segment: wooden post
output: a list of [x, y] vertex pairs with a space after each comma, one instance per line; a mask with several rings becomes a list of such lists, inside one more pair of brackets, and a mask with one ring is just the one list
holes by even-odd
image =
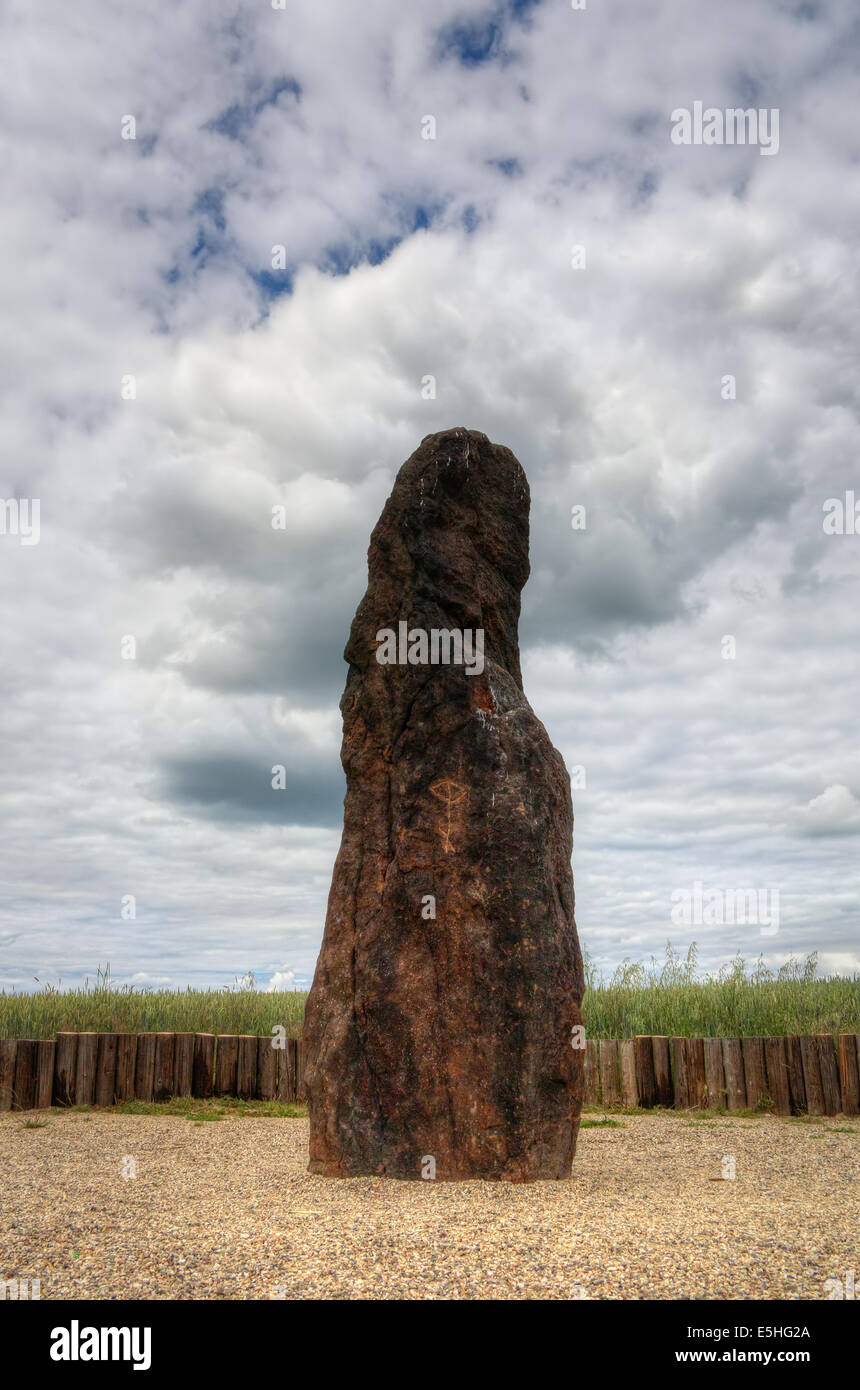
[[817, 1036], [817, 1041], [825, 1114], [830, 1115], [840, 1114], [841, 1109], [841, 1099], [834, 1038], [831, 1034]]
[[194, 1049], [192, 1093], [197, 1098], [207, 1098], [213, 1094], [215, 1071], [215, 1035], [209, 1034], [195, 1034]]
[[0, 1111], [7, 1111], [12, 1108], [12, 1104], [17, 1046], [17, 1039], [0, 1039]]
[[35, 1103], [37, 1080], [37, 1040], [18, 1039], [15, 1060], [12, 1100], [12, 1110], [30, 1110], [35, 1108]]
[[300, 1092], [299, 1059], [299, 1043], [297, 1039], [293, 1038], [288, 1040], [288, 1048], [290, 1052], [290, 1065], [293, 1077], [294, 1091], [294, 1100], [298, 1101]]
[[190, 1032], [175, 1033], [174, 1068], [174, 1095], [185, 1097], [190, 1096], [192, 1091], [194, 1039], [194, 1034]]
[[258, 1037], [257, 1042], [257, 1079], [256, 1096], [262, 1100], [273, 1100], [275, 1096], [277, 1076], [277, 1058], [276, 1051], [272, 1044], [274, 1040], [271, 1035]]
[[69, 1032], [60, 1032], [56, 1034], [53, 1094], [54, 1104], [58, 1106], [68, 1106], [74, 1103], [78, 1034]]
[[583, 1100], [586, 1105], [599, 1105], [600, 1092], [599, 1081], [598, 1050], [596, 1040], [587, 1039], [585, 1043]]
[[764, 1041], [768, 1093], [772, 1101], [774, 1110], [777, 1115], [791, 1115], [791, 1104], [788, 1063], [784, 1037], [766, 1037]]
[[672, 1084], [670, 1058], [670, 1041], [668, 1036], [654, 1036], [652, 1040], [656, 1094], [656, 1105], [671, 1108], [674, 1103], [674, 1096]]
[[639, 1105], [636, 1071], [635, 1042], [631, 1039], [626, 1039], [619, 1042], [619, 1048], [621, 1079], [621, 1094], [623, 1105], [627, 1108], [635, 1108]]
[[800, 1036], [800, 1045], [805, 1087], [807, 1110], [808, 1115], [822, 1116], [825, 1112], [818, 1050], [815, 1037], [810, 1035]]
[[100, 1107], [108, 1107], [114, 1104], [118, 1046], [116, 1033], [98, 1035], [98, 1044], [96, 1068], [95, 1097], [95, 1104]]
[[690, 1104], [687, 1069], [686, 1040], [682, 1037], [674, 1037], [672, 1041], [672, 1048], [674, 1104], [676, 1109], [688, 1109]]
[[637, 1083], [640, 1100], [640, 1106], [644, 1108], [653, 1108], [656, 1103], [656, 1086], [652, 1038], [646, 1035], [637, 1035], [634, 1040], [634, 1047], [636, 1062]]
[[740, 1039], [723, 1038], [723, 1058], [728, 1112], [735, 1112], [746, 1107], [746, 1092], [742, 1051]]
[[285, 1103], [289, 1103], [295, 1101], [295, 1073], [293, 1047], [293, 1040], [285, 1039], [285, 1046], [281, 1049], [277, 1049], [278, 1063], [277, 1096], [278, 1100]]
[[138, 1039], [136, 1034], [120, 1032], [117, 1036], [117, 1054], [115, 1084], [115, 1103], [120, 1104], [135, 1098], [135, 1075]]
[[746, 1090], [746, 1104], [749, 1109], [760, 1110], [768, 1099], [765, 1063], [764, 1040], [760, 1037], [744, 1037], [742, 1041], [742, 1051]]
[[90, 1106], [94, 1104], [98, 1039], [99, 1035], [95, 1032], [79, 1032], [78, 1039], [77, 1061], [75, 1075], [75, 1104], [79, 1106]]
[[138, 1034], [135, 1077], [135, 1099], [151, 1103], [153, 1098], [154, 1084], [156, 1035], [150, 1032]]
[[160, 1032], [155, 1035], [155, 1048], [153, 1090], [153, 1099], [157, 1102], [164, 1102], [173, 1096], [174, 1078], [175, 1033]]
[[785, 1038], [788, 1072], [789, 1088], [791, 1101], [792, 1113], [797, 1114], [803, 1114], [807, 1113], [806, 1093], [801, 1051], [800, 1038], [794, 1034]]
[[707, 1105], [709, 1109], [724, 1110], [727, 1104], [725, 1075], [723, 1061], [722, 1039], [718, 1038], [705, 1038], [703, 1042]]
[[699, 1110], [707, 1108], [707, 1095], [704, 1054], [704, 1040], [700, 1038], [686, 1038], [685, 1044], [689, 1102], [690, 1108]]
[[37, 1044], [37, 1068], [38, 1072], [37, 1087], [36, 1108], [41, 1109], [51, 1108], [53, 1097], [53, 1083], [56, 1046], [54, 1040], [39, 1040]]
[[217, 1040], [216, 1069], [216, 1090], [217, 1094], [236, 1095], [239, 1038], [237, 1035], [218, 1035]]
[[860, 1111], [860, 1066], [858, 1066], [858, 1056], [857, 1035], [841, 1034], [838, 1040], [838, 1053], [842, 1107], [844, 1115], [857, 1115]]
[[256, 1090], [258, 1042], [256, 1035], [241, 1035], [238, 1040], [237, 1083], [237, 1095], [245, 1101], [254, 1098]]
[[599, 1045], [599, 1060], [600, 1080], [604, 1106], [618, 1106], [620, 1102], [620, 1092], [618, 1078], [618, 1046], [616, 1040], [601, 1039]]
[[297, 1102], [303, 1104], [307, 1104], [307, 1093], [305, 1083], [305, 1059], [306, 1051], [303, 1039], [299, 1039], [297, 1046], [297, 1083], [296, 1088], [297, 1098]]

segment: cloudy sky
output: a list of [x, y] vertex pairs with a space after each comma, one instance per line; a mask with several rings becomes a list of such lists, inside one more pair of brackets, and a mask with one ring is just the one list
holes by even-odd
[[[400, 464], [428, 432], [465, 424], [514, 449], [532, 489], [532, 567], [520, 625], [526, 695], [575, 774], [574, 871], [580, 939], [602, 969], [697, 939], [705, 967], [761, 952], [772, 965], [816, 949], [825, 970], [859, 970], [860, 812], [858, 601], [860, 534], [826, 532], [827, 501], [860, 490], [858, 459], [858, 15], [853, 0], [591, 0], [579, 11], [566, 0], [368, 0], [272, 1], [9, 0], [2, 21], [2, 456], [5, 534], [0, 535], [3, 712], [0, 985], [74, 984], [108, 961], [117, 982], [223, 985], [251, 970], [264, 986], [308, 982], [318, 950], [342, 815], [339, 702], [347, 628], [365, 586], [367, 540]], [[778, 110], [778, 145], [675, 144], [673, 111]], [[697, 882], [703, 893], [779, 892], [779, 925], [671, 920]], [[39, 540], [24, 534], [27, 500], [39, 499]], [[285, 789], [271, 789], [274, 765], [286, 767]]]

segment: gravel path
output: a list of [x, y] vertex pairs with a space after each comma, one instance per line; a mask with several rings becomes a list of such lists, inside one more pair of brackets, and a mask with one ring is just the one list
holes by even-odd
[[[0, 1115], [0, 1276], [40, 1277], [42, 1298], [545, 1298], [824, 1298], [824, 1280], [854, 1268], [860, 1284], [860, 1120], [835, 1119], [806, 1125], [767, 1117], [692, 1123], [684, 1116], [667, 1115], [619, 1116], [624, 1127], [582, 1130], [573, 1181], [527, 1185], [321, 1179], [304, 1173], [308, 1126], [303, 1119], [234, 1118], [194, 1125], [185, 1118], [52, 1111], [44, 1128], [25, 1129], [23, 1115]], [[718, 1181], [724, 1154], [734, 1156], [736, 1179]], [[137, 1176], [123, 1178], [125, 1158], [135, 1159]]]

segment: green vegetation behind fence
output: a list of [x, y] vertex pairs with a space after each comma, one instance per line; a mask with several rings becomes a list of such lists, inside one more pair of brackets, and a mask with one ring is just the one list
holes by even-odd
[[303, 991], [265, 993], [246, 983], [231, 989], [156, 990], [112, 985], [108, 976], [100, 974], [96, 984], [64, 991], [50, 987], [33, 994], [0, 994], [0, 1037], [53, 1038], [57, 1032], [196, 1032], [264, 1036], [276, 1025], [285, 1026], [288, 1036], [300, 1036], [307, 993]]
[[[629, 1038], [638, 1034], [703, 1037], [772, 1036], [823, 1033], [860, 1033], [860, 977], [816, 978], [816, 956], [790, 961], [777, 972], [769, 971], [760, 960], [751, 968], [740, 958], [716, 974], [698, 976], [695, 942], [683, 958], [669, 946], [664, 962], [624, 962], [608, 980], [598, 976], [590, 961], [586, 960], [587, 988], [582, 1006], [587, 1036], [594, 1038]], [[178, 1031], [266, 1035], [277, 1025], [285, 1026], [288, 1036], [300, 1035], [307, 993], [300, 991], [269, 993], [257, 990], [251, 976], [231, 990], [149, 990], [111, 985], [109, 974], [99, 974], [95, 985], [67, 991], [49, 987], [32, 994], [0, 992], [0, 1037], [52, 1038], [59, 1031], [131, 1032]]]
[[817, 956], [813, 953], [802, 962], [792, 958], [775, 973], [760, 960], [750, 967], [740, 956], [716, 974], [698, 975], [695, 942], [683, 958], [668, 945], [662, 964], [653, 957], [649, 966], [626, 960], [608, 980], [600, 978], [586, 960], [587, 986], [582, 1007], [587, 1036], [594, 1038], [628, 1038], [642, 1034], [693, 1037], [728, 1037], [860, 1033], [860, 976], [816, 978]]

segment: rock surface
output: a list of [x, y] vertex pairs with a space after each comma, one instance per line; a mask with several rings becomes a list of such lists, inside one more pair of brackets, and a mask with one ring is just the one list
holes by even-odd
[[[519, 595], [528, 575], [528, 480], [514, 455], [479, 432], [455, 429], [428, 436], [402, 468], [369, 543], [369, 586], [355, 616], [345, 654], [350, 669], [341, 705], [344, 728], [342, 759], [347, 777], [343, 839], [334, 870], [323, 942], [307, 1007], [304, 1033], [310, 1125], [310, 1172], [332, 1176], [379, 1174], [401, 1178], [533, 1180], [569, 1176], [579, 1123], [583, 1051], [571, 1041], [582, 997], [583, 973], [573, 914], [572, 813], [568, 771], [522, 691], [518, 646]], [[484, 660], [461, 664], [380, 664], [384, 631], [464, 630], [484, 633]]]

